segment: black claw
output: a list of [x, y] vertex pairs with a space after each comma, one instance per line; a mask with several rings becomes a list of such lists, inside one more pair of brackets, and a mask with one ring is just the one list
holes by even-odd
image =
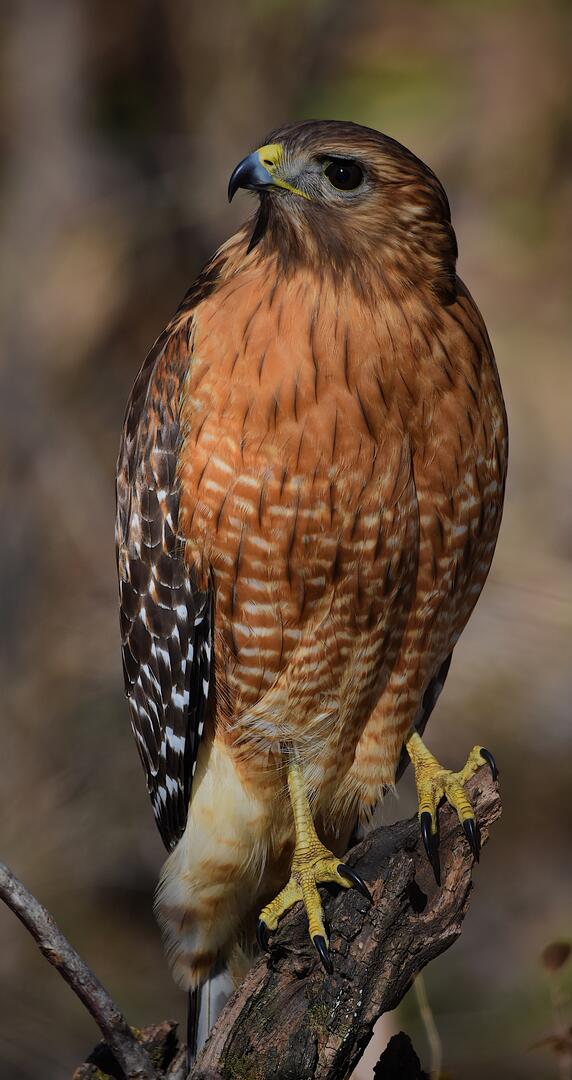
[[259, 919], [256, 928], [256, 939], [262, 951], [269, 951], [269, 929], [263, 920]]
[[315, 947], [318, 953], [323, 966], [328, 974], [333, 974], [333, 965], [324, 937], [321, 935], [315, 935], [312, 940]]
[[372, 902], [372, 896], [364, 880], [352, 869], [345, 864], [341, 863], [337, 868], [338, 873], [349, 880], [357, 891], [370, 902]]
[[493, 781], [496, 781], [499, 775], [499, 773], [494, 756], [493, 757], [492, 753], [485, 748], [481, 746], [480, 752], [481, 756], [487, 763], [489, 765]]
[[428, 811], [424, 811], [419, 818], [422, 837], [428, 860], [431, 862], [432, 858], [432, 816]]
[[468, 818], [463, 821], [463, 829], [474, 857], [477, 862], [479, 861], [480, 851], [480, 843], [476, 823], [474, 818]]
[[432, 831], [432, 816], [430, 812], [424, 811], [420, 816], [420, 825], [423, 842], [428, 859], [433, 871], [437, 885], [441, 884], [439, 853], [438, 848], [439, 844], [438, 833]]

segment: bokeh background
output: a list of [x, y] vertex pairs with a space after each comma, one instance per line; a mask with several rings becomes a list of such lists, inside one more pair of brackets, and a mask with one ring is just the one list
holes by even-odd
[[[560, 0], [387, 0], [200, 0], [122, 0], [7, 0], [0, 29], [1, 95], [0, 239], [2, 535], [0, 854], [51, 911], [136, 1025], [184, 1014], [185, 1002], [170, 980], [151, 913], [151, 898], [162, 856], [127, 718], [119, 660], [113, 533], [115, 457], [125, 401], [137, 369], [200, 266], [250, 209], [244, 194], [227, 206], [226, 181], [234, 164], [276, 124], [302, 117], [347, 118], [375, 126], [404, 142], [433, 167], [448, 188], [460, 249], [460, 270], [483, 311], [496, 349], [512, 427], [510, 473], [503, 530], [489, 582], [457, 650], [446, 691], [428, 729], [431, 747], [456, 768], [477, 740], [493, 749], [501, 765], [504, 814], [477, 870], [472, 907], [461, 940], [425, 972], [449, 1077], [555, 1078], [559, 1064], [549, 1051], [528, 1049], [555, 1029], [550, 987], [538, 957], [546, 942], [572, 933], [571, 877], [572, 525], [571, 299], [572, 165], [571, 4]], [[5, 1080], [66, 1080], [98, 1038], [90, 1019], [14, 918], [3, 908], [0, 912], [0, 1076]], [[411, 994], [383, 1030], [406, 1028], [425, 1062], [428, 1049]], [[384, 811], [387, 821], [414, 811], [410, 777]]]

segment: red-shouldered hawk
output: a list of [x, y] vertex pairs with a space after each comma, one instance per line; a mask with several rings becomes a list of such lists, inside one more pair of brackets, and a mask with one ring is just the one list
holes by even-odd
[[233, 171], [228, 194], [249, 187], [261, 196], [257, 214], [213, 256], [144, 363], [129, 400], [119, 460], [117, 539], [125, 679], [132, 723], [160, 832], [169, 852], [155, 904], [177, 982], [194, 993], [191, 1041], [196, 1043], [200, 989], [206, 1016], [255, 934], [264, 945], [282, 913], [300, 898], [307, 907], [310, 934], [327, 969], [332, 965], [317, 886], [325, 881], [368, 889], [340, 859], [356, 821], [367, 817], [410, 757], [415, 767], [424, 840], [435, 867], [436, 808], [443, 794], [456, 807], [475, 855], [479, 841], [463, 782], [490, 754], [476, 746], [457, 775], [442, 769], [420, 738], [447, 673], [452, 651], [476, 603], [490, 566], [501, 519], [507, 456], [506, 416], [492, 349], [480, 313], [455, 271], [457, 250], [446, 194], [433, 172], [403, 146], [378, 132], [346, 122], [305, 121], [277, 130]]

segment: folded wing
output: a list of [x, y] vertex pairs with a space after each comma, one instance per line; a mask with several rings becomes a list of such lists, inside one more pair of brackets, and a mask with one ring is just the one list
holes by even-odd
[[184, 542], [178, 532], [179, 498], [176, 468], [182, 440], [178, 413], [181, 384], [188, 366], [187, 336], [165, 333], [157, 342], [136, 379], [127, 409], [118, 462], [116, 539], [119, 577], [121, 636], [125, 685], [133, 730], [144, 768], [157, 825], [167, 849], [172, 849], [184, 831], [197, 755], [206, 717], [211, 681], [212, 629], [212, 593], [210, 587], [200, 589], [184, 560]]

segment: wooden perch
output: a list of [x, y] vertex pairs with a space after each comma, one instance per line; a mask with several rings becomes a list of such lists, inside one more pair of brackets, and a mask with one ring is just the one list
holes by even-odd
[[[435, 957], [447, 949], [460, 934], [470, 895], [473, 858], [455, 812], [445, 805], [440, 812], [441, 886], [437, 886], [422, 845], [417, 818], [376, 830], [355, 848], [346, 861], [364, 877], [373, 896], [372, 905], [353, 889], [325, 899], [324, 908], [331, 930], [330, 948], [334, 967], [334, 976], [326, 976], [307, 934], [305, 915], [299, 906], [284, 918], [272, 940], [271, 956], [258, 961], [220, 1017], [191, 1075], [193, 1080], [230, 1080], [235, 1077], [259, 1080], [345, 1080], [357, 1065], [370, 1039], [375, 1020], [398, 1005], [418, 972]], [[483, 844], [487, 841], [490, 826], [500, 815], [500, 797], [487, 768], [481, 768], [467, 786], [476, 814]]]
[[[305, 915], [299, 905], [286, 916], [272, 938], [270, 955], [259, 959], [223, 1012], [189, 1079], [195, 1080], [346, 1080], [360, 1059], [379, 1015], [396, 1007], [418, 973], [431, 960], [450, 946], [460, 933], [470, 894], [473, 859], [455, 812], [445, 805], [440, 812], [441, 886], [437, 886], [422, 846], [417, 818], [378, 829], [352, 850], [346, 861], [358, 869], [372, 890], [373, 905], [353, 889], [325, 897], [324, 907], [330, 927], [334, 974], [327, 977], [307, 936]], [[105, 1042], [92, 1054], [92, 1062], [76, 1070], [76, 1080], [107, 1076], [140, 1080], [185, 1080], [184, 1049], [177, 1047], [174, 1025], [168, 1022], [139, 1034], [140, 1042], [102, 986], [63, 937], [48, 912], [0, 864], [0, 894], [34, 936], [45, 956], [55, 965], [87, 1007], [101, 1029]], [[487, 768], [482, 768], [468, 785], [484, 845], [491, 825], [500, 816], [500, 798]]]

